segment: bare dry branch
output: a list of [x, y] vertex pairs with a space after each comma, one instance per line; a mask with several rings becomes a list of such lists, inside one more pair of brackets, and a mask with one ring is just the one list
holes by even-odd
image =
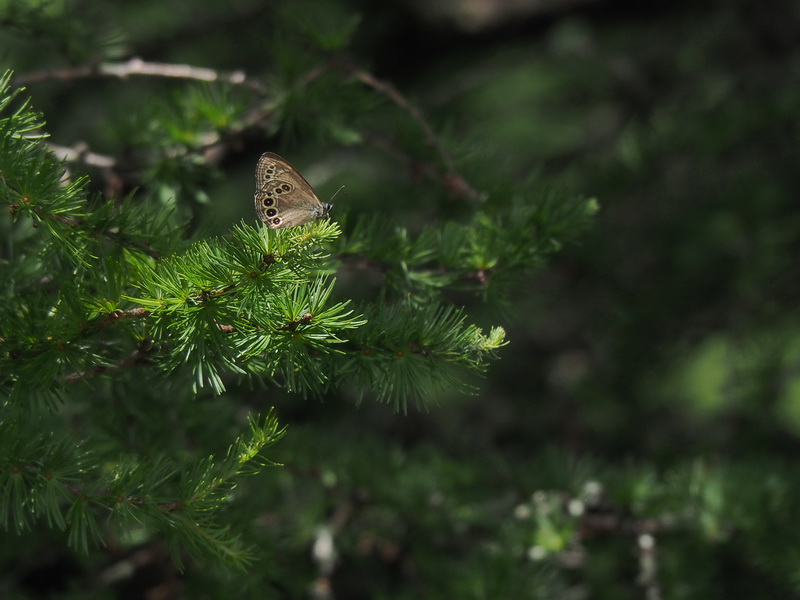
[[174, 64], [147, 62], [135, 57], [123, 63], [99, 63], [77, 67], [40, 71], [16, 77], [16, 84], [21, 85], [27, 85], [52, 80], [58, 80], [67, 81], [86, 78], [111, 76], [123, 79], [133, 76], [150, 76], [210, 82], [224, 82], [232, 85], [248, 87], [259, 92], [264, 92], [264, 86], [258, 81], [248, 77], [241, 71], [237, 71], [225, 73], [211, 69], [182, 64]]

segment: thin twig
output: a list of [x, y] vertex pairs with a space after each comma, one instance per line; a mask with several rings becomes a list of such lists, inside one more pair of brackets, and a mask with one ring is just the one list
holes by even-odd
[[86, 143], [80, 142], [71, 147], [48, 143], [48, 147], [59, 160], [74, 163], [79, 163], [102, 169], [113, 169], [117, 164], [117, 159], [111, 156], [98, 154], [91, 151]]
[[[155, 259], [161, 259], [161, 252], [151, 249], [148, 242], [143, 240], [134, 240], [112, 231], [106, 231], [101, 233], [108, 239], [114, 240], [123, 245], [131, 248], [135, 248]], [[46, 216], [54, 220], [74, 228], [78, 228], [82, 226], [83, 220], [73, 217], [66, 216], [56, 213], [45, 215], [42, 211], [38, 211], [39, 217], [44, 218]]]
[[455, 172], [455, 167], [452, 158], [441, 143], [419, 109], [413, 105], [389, 83], [379, 80], [370, 73], [357, 67], [347, 66], [346, 71], [367, 86], [386, 96], [412, 117], [418, 124], [424, 133], [429, 145], [436, 150], [449, 172]]
[[109, 372], [144, 364], [144, 357], [149, 350], [149, 344], [146, 339], [128, 356], [111, 365], [96, 365], [84, 371], [78, 371], [68, 374], [63, 377], [63, 383], [67, 384], [108, 373]]
[[224, 73], [213, 69], [196, 67], [184, 64], [173, 64], [149, 62], [135, 57], [123, 63], [98, 63], [84, 66], [40, 71], [19, 76], [15, 78], [15, 83], [22, 85], [32, 84], [52, 80], [70, 81], [78, 79], [109, 76], [117, 77], [123, 79], [133, 76], [150, 76], [210, 82], [221, 82], [248, 87], [262, 93], [265, 89], [260, 82], [246, 76], [244, 72], [238, 71]]
[[436, 151], [445, 167], [444, 181], [446, 185], [454, 195], [466, 197], [475, 201], [485, 201], [486, 195], [477, 191], [458, 173], [451, 155], [445, 148], [419, 109], [411, 103], [392, 85], [379, 79], [363, 69], [344, 63], [337, 65], [340, 69], [354, 77], [365, 85], [387, 97], [415, 120], [423, 132], [428, 144]]
[[92, 331], [110, 326], [118, 321], [127, 319], [144, 318], [150, 315], [150, 311], [143, 308], [136, 308], [127, 311], [119, 310], [115, 311], [88, 325], [85, 329]]
[[[455, 274], [459, 280], [471, 283], [477, 282], [482, 288], [487, 286], [491, 277], [496, 271], [496, 267], [486, 268], [480, 268], [464, 272], [458, 270], [454, 271], [445, 266], [440, 264], [437, 268], [431, 268], [415, 270], [410, 270], [416, 273], [433, 273], [437, 275]], [[347, 255], [340, 257], [344, 269], [374, 273], [380, 275], [386, 275], [392, 268], [388, 263], [382, 263], [366, 258]]]
[[406, 164], [407, 168], [415, 175], [422, 175], [441, 184], [448, 189], [454, 197], [466, 197], [474, 200], [485, 201], [486, 195], [478, 192], [471, 188], [461, 176], [454, 172], [447, 172], [443, 173], [436, 166], [422, 163], [400, 149], [389, 141], [369, 134], [365, 134], [365, 139], [374, 146]]

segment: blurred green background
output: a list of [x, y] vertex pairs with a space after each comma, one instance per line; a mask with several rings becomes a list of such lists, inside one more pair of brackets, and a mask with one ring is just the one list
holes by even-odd
[[[385, 2], [141, 1], [85, 2], [5, 3], [0, 62], [19, 76], [128, 57], [245, 73], [280, 86], [290, 64], [301, 73], [314, 62], [294, 40], [310, 29], [352, 37], [347, 55], [419, 105], [455, 158], [478, 156], [512, 188], [530, 175], [599, 199], [601, 209], [592, 228], [536, 275], [519, 281], [508, 307], [471, 301], [470, 313], [480, 325], [503, 324], [510, 341], [473, 396], [442, 396], [427, 409], [398, 414], [389, 406], [327, 398], [322, 402], [242, 389], [236, 392], [261, 409], [274, 403], [290, 433], [273, 451], [285, 468], [272, 470], [263, 485], [262, 564], [244, 578], [192, 565], [163, 596], [145, 594], [176, 575], [163, 566], [148, 584], [139, 579], [117, 597], [218, 597], [226, 588], [251, 597], [430, 598], [800, 598], [800, 536], [794, 535], [800, 411], [799, 257], [798, 148], [800, 92], [800, 4], [786, 0], [678, 2]], [[383, 203], [380, 189], [410, 185], [386, 169], [387, 158], [349, 141], [349, 122], [332, 113], [328, 129], [341, 135], [315, 139], [313, 128], [276, 131], [273, 139], [248, 139], [213, 172], [198, 171], [194, 197], [197, 236], [223, 234], [242, 218], [252, 220], [252, 167], [261, 151], [279, 151], [301, 166], [324, 200], [346, 186], [335, 202], [337, 219], [375, 212], [404, 225], [459, 216], [467, 211], [435, 188], [426, 197], [410, 186], [407, 203]], [[52, 143], [68, 146], [84, 141], [94, 152], [120, 157], [147, 140], [148, 111], [174, 110], [176, 121], [192, 118], [177, 93], [171, 109], [162, 102], [178, 84], [143, 78], [30, 81], [27, 92], [47, 120]], [[330, 526], [339, 558], [330, 574], [312, 557]], [[53, 13], [52, 31], [23, 27], [25, 10]], [[648, 580], [643, 534], [658, 540], [656, 578]], [[68, 589], [91, 569], [73, 557], [61, 579]], [[378, 124], [393, 116], [378, 102], [365, 113]], [[359, 281], [343, 276], [342, 296], [358, 295]], [[43, 565], [30, 558], [25, 567], [35, 580]], [[612, 519], [607, 527], [585, 517], [587, 511]], [[88, 169], [98, 191], [103, 179]]]

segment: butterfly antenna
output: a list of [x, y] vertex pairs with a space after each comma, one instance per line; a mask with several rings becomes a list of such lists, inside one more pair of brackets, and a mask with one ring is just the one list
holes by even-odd
[[345, 188], [345, 186], [341, 186], [337, 191], [330, 199], [331, 202], [338, 194], [341, 190]]

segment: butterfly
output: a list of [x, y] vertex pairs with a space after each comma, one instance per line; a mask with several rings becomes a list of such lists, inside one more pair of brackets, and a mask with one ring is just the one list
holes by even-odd
[[298, 171], [284, 159], [276, 154], [267, 152], [260, 157], [256, 169], [256, 190], [254, 198], [256, 211], [259, 218], [272, 229], [294, 227], [314, 220], [328, 217], [333, 204], [321, 202], [312, 187]]

